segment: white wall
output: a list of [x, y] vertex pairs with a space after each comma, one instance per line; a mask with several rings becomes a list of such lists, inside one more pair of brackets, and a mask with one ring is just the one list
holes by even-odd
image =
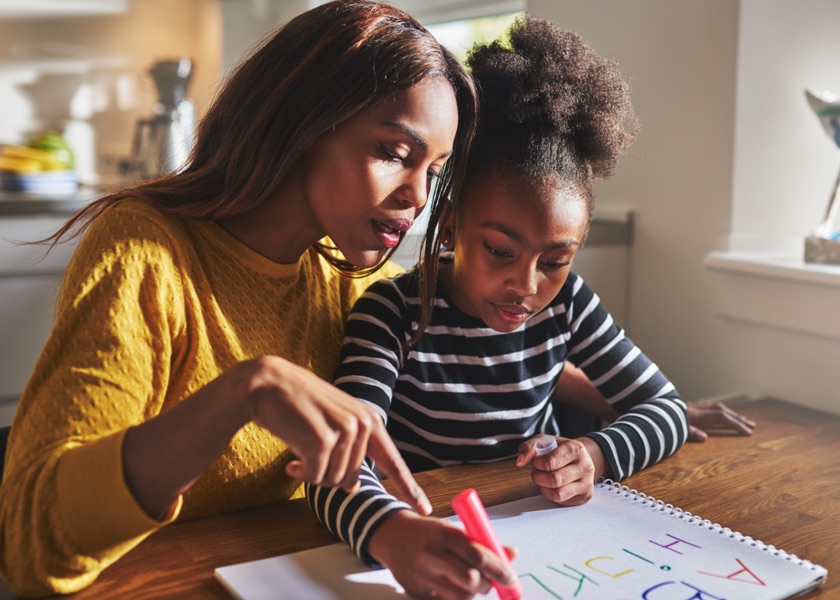
[[634, 0], [628, 3], [611, 0], [527, 0], [527, 10], [533, 15], [551, 19], [562, 27], [577, 31], [600, 53], [617, 59], [632, 83], [634, 104], [641, 123], [640, 138], [620, 163], [615, 176], [597, 187], [597, 203], [629, 205], [635, 212], [635, 232], [631, 260], [629, 316], [625, 326], [630, 336], [660, 365], [688, 400], [738, 391], [732, 363], [719, 346], [727, 326], [715, 315], [713, 277], [702, 265], [703, 257], [711, 250], [725, 248], [730, 226], [731, 212], [738, 8], [738, 0]]
[[823, 218], [834, 181], [840, 167], [840, 151], [825, 133], [805, 100], [804, 88], [817, 92], [831, 90], [840, 95], [840, 3], [835, 0], [741, 0], [741, 23], [738, 50], [739, 54], [735, 169], [732, 249], [775, 249], [802, 254], [802, 237], [814, 229]]
[[223, 70], [228, 73], [258, 44], [277, 27], [297, 15], [323, 2], [318, 0], [265, 0], [261, 1], [245, 0], [221, 0], [223, 29], [222, 34], [222, 50]]
[[[773, 251], [802, 261], [804, 237], [822, 221], [840, 164], [840, 151], [825, 133], [805, 100], [803, 89], [840, 91], [840, 4], [835, 0], [741, 0], [735, 165], [731, 250]], [[840, 414], [840, 395], [837, 384], [837, 367], [840, 362], [840, 337], [836, 332], [840, 292], [840, 268], [824, 269], [826, 276], [818, 281], [805, 282], [803, 271], [792, 277], [715, 273], [722, 293], [717, 306], [727, 318], [726, 336], [720, 341], [722, 350], [736, 366], [737, 385], [753, 393], [772, 395]], [[753, 310], [739, 305], [741, 298], [752, 298]], [[812, 324], [804, 328], [803, 319]], [[821, 332], [819, 322], [826, 324]]]

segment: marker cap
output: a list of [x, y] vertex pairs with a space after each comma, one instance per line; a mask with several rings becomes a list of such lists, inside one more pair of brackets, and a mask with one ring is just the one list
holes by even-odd
[[557, 439], [553, 436], [543, 435], [536, 442], [534, 446], [534, 450], [536, 454], [541, 456], [549, 453], [558, 447]]

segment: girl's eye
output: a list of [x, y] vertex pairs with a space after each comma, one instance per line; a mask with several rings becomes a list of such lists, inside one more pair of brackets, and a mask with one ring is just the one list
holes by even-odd
[[427, 175], [428, 179], [433, 180], [438, 180], [440, 177], [440, 172], [436, 171], [430, 169], [430, 170], [427, 171]]
[[485, 247], [491, 255], [501, 258], [508, 258], [512, 256], [511, 253], [501, 250], [497, 249], [485, 244]]
[[543, 264], [546, 269], [551, 270], [558, 270], [568, 266], [572, 263], [568, 262], [547, 261], [544, 261]]

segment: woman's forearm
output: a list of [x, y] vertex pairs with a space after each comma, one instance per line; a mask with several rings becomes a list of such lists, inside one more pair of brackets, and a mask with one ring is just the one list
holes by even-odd
[[248, 422], [243, 381], [240, 377], [229, 376], [219, 378], [156, 417], [130, 429], [125, 436], [123, 447], [123, 461], [125, 481], [138, 503], [151, 518], [161, 519], [168, 513], [174, 503], [209, 466], [224, 449], [238, 430]]
[[126, 484], [149, 516], [156, 518], [166, 515], [180, 494], [187, 490], [225, 448], [238, 430], [250, 421], [281, 438], [297, 458], [286, 465], [286, 474], [301, 481], [353, 489], [357, 486], [360, 467], [366, 455], [370, 455], [412, 506], [424, 514], [431, 513], [431, 505], [405, 464], [378, 415], [369, 407], [303, 368], [277, 356], [266, 356], [239, 363], [197, 392], [154, 418], [128, 431], [123, 446], [123, 462]]

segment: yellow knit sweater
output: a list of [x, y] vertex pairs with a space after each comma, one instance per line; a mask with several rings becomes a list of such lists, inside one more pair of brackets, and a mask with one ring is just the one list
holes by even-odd
[[125, 484], [122, 469], [121, 446], [127, 428], [147, 420], [201, 388], [237, 362], [266, 354], [283, 356], [329, 380], [337, 363], [345, 319], [356, 298], [376, 278], [397, 273], [398, 267], [387, 268], [366, 279], [342, 277], [312, 250], [293, 265], [276, 264], [241, 243], [213, 222], [184, 221], [166, 215], [138, 201], [126, 200], [107, 210], [86, 232], [68, 267], [59, 296], [54, 327], [25, 390], [12, 427], [0, 497], [0, 575], [12, 590], [24, 596], [74, 592], [91, 583], [101, 571], [156, 529], [174, 520], [228, 511], [301, 495], [299, 483], [286, 477], [283, 467], [290, 457], [284, 442], [252, 424], [243, 428], [202, 477], [187, 492], [167, 522], [152, 521], [139, 506]]

